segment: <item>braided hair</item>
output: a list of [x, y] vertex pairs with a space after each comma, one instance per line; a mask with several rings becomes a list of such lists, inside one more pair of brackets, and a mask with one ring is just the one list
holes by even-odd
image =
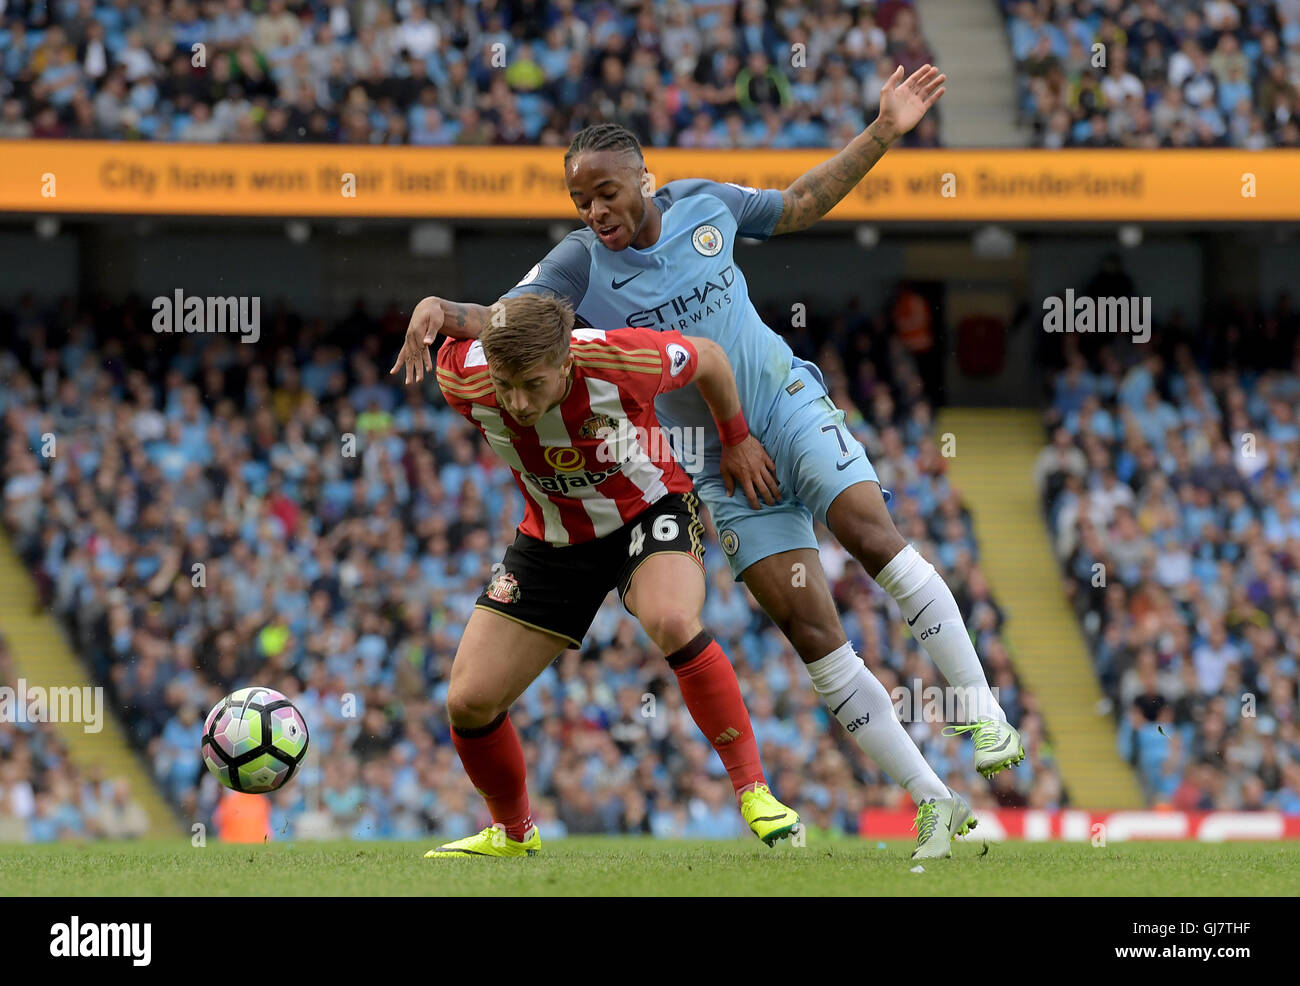
[[599, 123], [588, 126], [575, 135], [564, 157], [566, 168], [572, 158], [581, 153], [589, 151], [618, 150], [631, 153], [639, 164], [644, 164], [641, 147], [635, 135], [623, 126], [613, 123]]

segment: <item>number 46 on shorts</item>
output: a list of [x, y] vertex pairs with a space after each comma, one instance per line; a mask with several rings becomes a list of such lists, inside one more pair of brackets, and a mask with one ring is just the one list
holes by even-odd
[[[655, 518], [651, 528], [651, 533], [655, 540], [662, 542], [669, 542], [677, 538], [679, 531], [679, 527], [675, 518], [666, 513]], [[638, 555], [643, 552], [645, 536], [641, 523], [638, 523], [631, 532], [629, 547], [629, 558]]]

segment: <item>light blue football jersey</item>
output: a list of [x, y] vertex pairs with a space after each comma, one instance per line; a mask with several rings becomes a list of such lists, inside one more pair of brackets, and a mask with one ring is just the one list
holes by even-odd
[[[504, 296], [535, 292], [556, 294], [569, 300], [580, 318], [594, 328], [608, 329], [629, 326], [676, 331], [713, 340], [724, 349], [732, 365], [746, 422], [760, 442], [776, 433], [791, 413], [826, 393], [817, 367], [794, 356], [787, 343], [762, 322], [749, 297], [746, 281], [732, 254], [738, 236], [767, 239], [783, 211], [781, 192], [694, 178], [666, 183], [651, 200], [662, 213], [660, 239], [648, 248], [611, 251], [587, 227], [568, 234]], [[710, 413], [697, 388], [688, 386], [656, 398], [656, 413], [665, 428], [700, 428], [706, 472], [716, 468], [721, 445]]]

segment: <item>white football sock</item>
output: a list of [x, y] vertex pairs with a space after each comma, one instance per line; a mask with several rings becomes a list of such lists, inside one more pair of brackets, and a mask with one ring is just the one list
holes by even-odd
[[894, 781], [904, 787], [917, 803], [930, 798], [945, 799], [950, 796], [948, 790], [925, 760], [897, 717], [888, 693], [855, 653], [851, 643], [847, 642], [830, 654], [806, 666], [815, 689], [838, 720], [849, 732], [857, 744]]
[[1006, 715], [991, 690], [951, 590], [931, 565], [909, 544], [898, 553], [876, 577], [877, 583], [894, 598], [913, 635], [953, 687], [958, 689], [956, 709], [969, 723], [985, 717], [1006, 722]]

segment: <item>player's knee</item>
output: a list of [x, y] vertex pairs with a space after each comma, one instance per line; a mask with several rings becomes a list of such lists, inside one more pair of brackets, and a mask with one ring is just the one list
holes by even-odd
[[488, 725], [499, 715], [500, 709], [497, 704], [488, 702], [453, 686], [449, 690], [446, 702], [448, 716], [451, 726], [462, 729], [473, 729]]
[[687, 645], [702, 630], [698, 614], [682, 608], [670, 606], [644, 614], [641, 620], [643, 627], [659, 649], [667, 656]]

